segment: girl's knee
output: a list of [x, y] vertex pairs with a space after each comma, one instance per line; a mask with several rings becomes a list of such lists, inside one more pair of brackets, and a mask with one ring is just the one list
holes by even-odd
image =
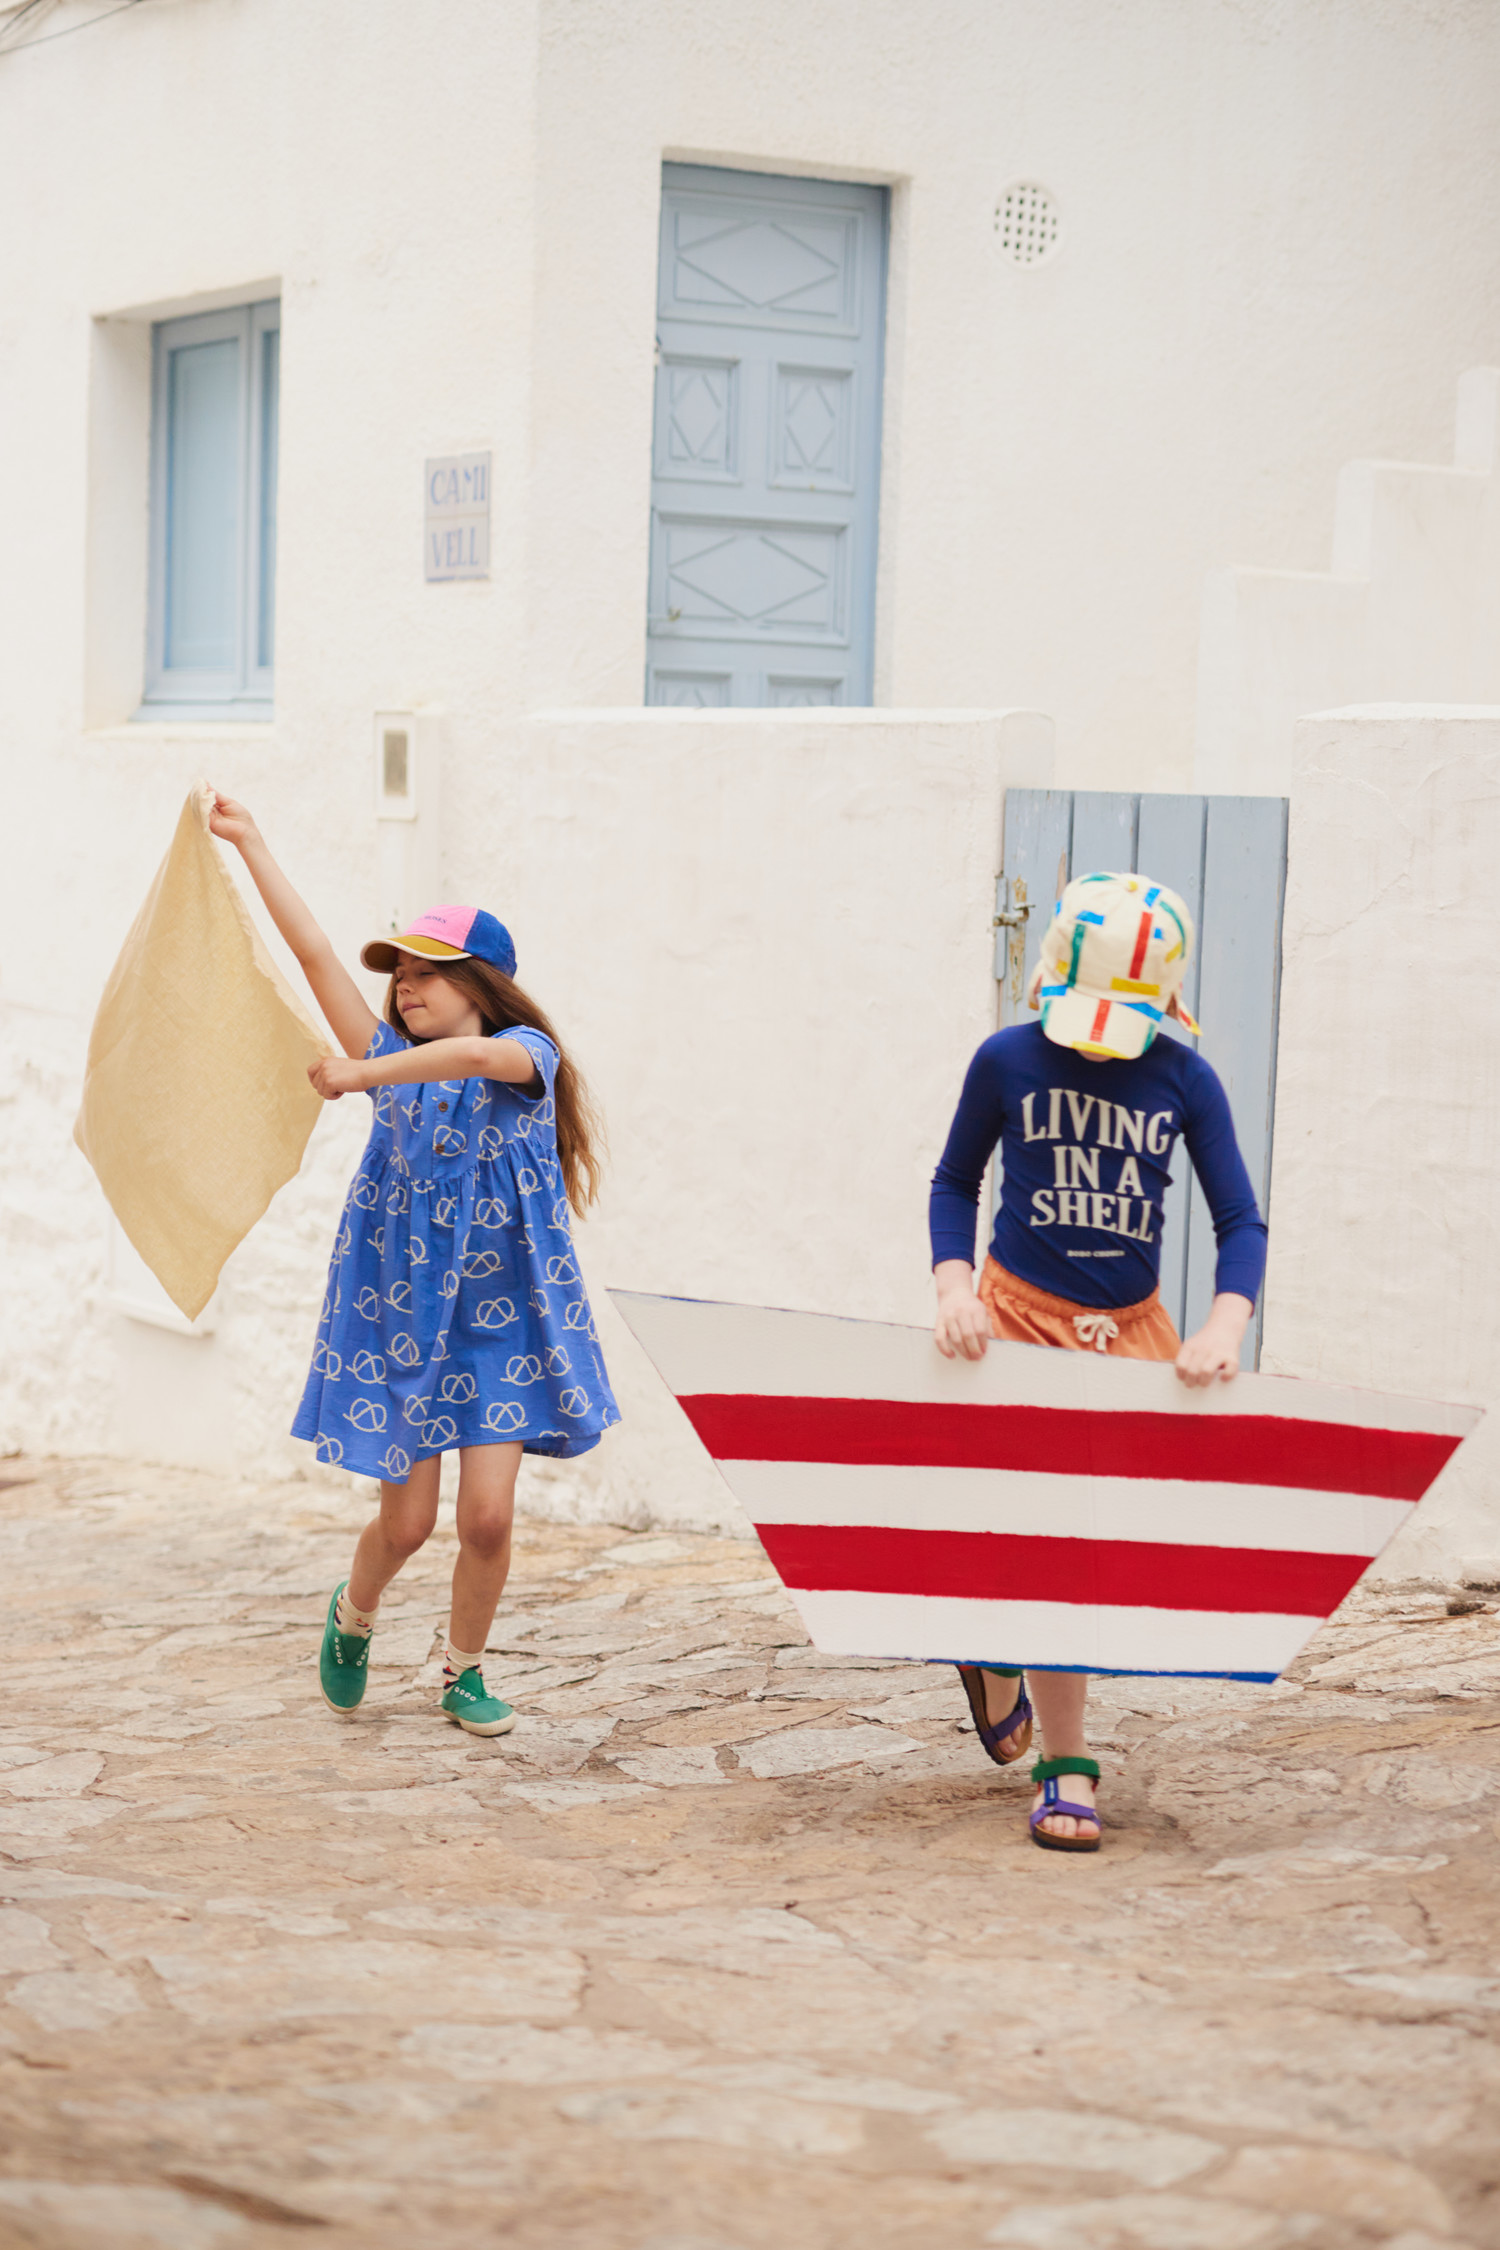
[[490, 1565], [504, 1558], [509, 1550], [512, 1534], [511, 1514], [507, 1511], [477, 1513], [459, 1524], [459, 1545], [477, 1561]]
[[381, 1514], [381, 1530], [387, 1545], [404, 1560], [410, 1559], [425, 1545], [435, 1527], [436, 1518], [423, 1513], [407, 1514], [395, 1511]]
[[407, 1482], [398, 1485], [382, 1481], [380, 1516], [381, 1531], [389, 1547], [405, 1560], [416, 1554], [432, 1534], [438, 1520], [439, 1504], [438, 1461], [429, 1459], [416, 1463]]

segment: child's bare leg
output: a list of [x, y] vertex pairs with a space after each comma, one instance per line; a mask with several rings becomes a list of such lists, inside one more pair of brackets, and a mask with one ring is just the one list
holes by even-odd
[[348, 1583], [349, 1598], [361, 1612], [372, 1612], [385, 1588], [407, 1560], [425, 1544], [437, 1521], [440, 1471], [440, 1456], [430, 1456], [415, 1464], [405, 1484], [381, 1483], [380, 1512], [365, 1528], [360, 1537]]
[[[1042, 1736], [1042, 1757], [1049, 1758], [1089, 1756], [1085, 1732], [1088, 1674], [1071, 1672], [1041, 1671], [1027, 1674], [1027, 1684]], [[1083, 1824], [1068, 1815], [1055, 1814], [1041, 1824], [1048, 1832], [1059, 1836], [1094, 1835], [1092, 1824]], [[1079, 1805], [1094, 1802], [1094, 1783], [1087, 1776], [1069, 1775], [1064, 1793]], [[1038, 1789], [1036, 1804], [1042, 1802], [1042, 1790]]]
[[523, 1449], [519, 1442], [461, 1448], [457, 1520], [459, 1552], [453, 1575], [449, 1644], [464, 1651], [482, 1651], [509, 1571], [515, 1486]]

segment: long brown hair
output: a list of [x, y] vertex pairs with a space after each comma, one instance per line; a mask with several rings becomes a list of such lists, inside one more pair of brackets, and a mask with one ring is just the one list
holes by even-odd
[[[602, 1179], [603, 1123], [591, 1094], [544, 1011], [515, 981], [496, 967], [471, 957], [436, 963], [443, 978], [468, 997], [480, 1011], [487, 1036], [517, 1026], [538, 1030], [558, 1048], [554, 1086], [557, 1148], [569, 1204], [581, 1217], [598, 1195]], [[393, 973], [388, 990], [384, 1019], [402, 1038], [413, 1044], [423, 1043], [405, 1024], [397, 1003], [397, 979]]]

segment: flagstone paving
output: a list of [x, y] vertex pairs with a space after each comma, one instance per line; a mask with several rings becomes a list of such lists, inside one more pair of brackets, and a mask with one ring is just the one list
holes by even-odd
[[453, 1550], [448, 1522], [387, 1600], [364, 1711], [340, 1722], [317, 1696], [315, 1642], [365, 1503], [332, 1482], [255, 1487], [172, 1470], [0, 1461], [0, 2243], [58, 2250], [254, 2250], [299, 2239], [400, 2250], [463, 2242], [539, 2250], [1074, 2250], [1477, 2250], [1500, 2243], [1500, 1621], [1484, 1597], [1408, 1589], [1358, 1595], [1277, 1688], [1127, 1679], [1097, 1690], [1107, 1846], [1096, 1859], [1040, 1855], [1025, 1842], [1026, 1783], [981, 1757], [950, 1674], [815, 1655], [757, 1548], [719, 1539], [525, 1523], [487, 1675], [525, 1714], [512, 1737], [477, 1742], [435, 1716], [435, 1642]]

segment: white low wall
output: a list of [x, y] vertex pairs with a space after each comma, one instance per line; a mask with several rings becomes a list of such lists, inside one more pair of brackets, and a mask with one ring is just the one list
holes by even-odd
[[[1051, 724], [1034, 714], [868, 711], [564, 713], [494, 728], [449, 776], [442, 893], [491, 905], [515, 930], [522, 980], [554, 1015], [607, 1112], [612, 1152], [605, 1197], [579, 1238], [626, 1421], [580, 1464], [538, 1466], [529, 1478], [533, 1504], [625, 1522], [733, 1523], [732, 1503], [604, 1296], [605, 1284], [921, 1321], [929, 1308], [926, 1187], [970, 1051], [995, 1025], [991, 922], [1006, 787], [1051, 779]], [[302, 1171], [225, 1270], [211, 1337], [178, 1336], [121, 1312], [104, 1263], [108, 1216], [91, 1174], [69, 1140], [92, 1004], [166, 841], [195, 767], [251, 800], [277, 853], [350, 954], [374, 926], [378, 858], [369, 820], [335, 830], [317, 777], [239, 778], [236, 763], [265, 760], [224, 740], [180, 743], [149, 767], [95, 766], [96, 818], [116, 836], [112, 852], [62, 848], [67, 819], [53, 810], [52, 924], [18, 915], [3, 937], [6, 1081], [0, 1084], [0, 1209], [8, 1287], [0, 1304], [0, 1444], [271, 1470], [306, 1465], [309, 1451], [284, 1436], [305, 1369], [335, 1217], [369, 1115], [363, 1096], [329, 1106]]]
[[1386, 1554], [1384, 1573], [1500, 1582], [1500, 1326], [1495, 1313], [1495, 1276], [1500, 1264], [1500, 979], [1494, 974], [1500, 853], [1500, 709], [1387, 704], [1314, 715], [1298, 725], [1292, 787], [1264, 1369], [1482, 1405], [1490, 1415]]

